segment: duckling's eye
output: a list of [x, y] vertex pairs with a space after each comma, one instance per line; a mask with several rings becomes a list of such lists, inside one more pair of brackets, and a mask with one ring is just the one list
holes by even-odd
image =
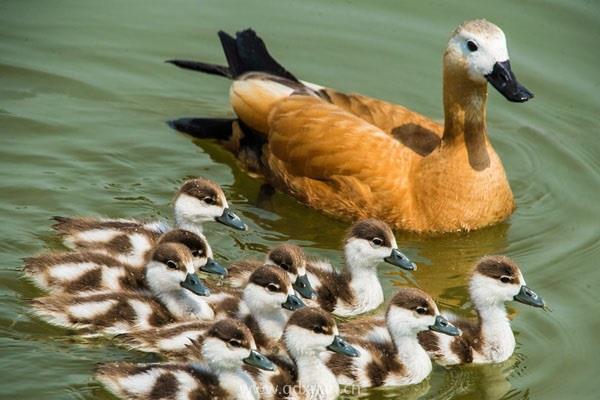
[[231, 346], [236, 347], [241, 347], [241, 342], [237, 340], [233, 339], [232, 339], [228, 342]]
[[167, 267], [170, 269], [177, 269], [178, 267], [176, 262], [172, 260], [168, 260], [166, 263]]
[[193, 249], [192, 254], [194, 257], [198, 257], [202, 255], [200, 251], [201, 250], [194, 250]]
[[204, 198], [203, 201], [207, 204], [211, 205], [216, 203], [216, 200], [212, 197], [208, 196]]
[[317, 325], [313, 327], [313, 332], [320, 334], [325, 333], [325, 329], [321, 326]]
[[477, 45], [474, 41], [470, 40], [467, 41], [467, 46], [470, 51], [473, 52], [477, 51], [478, 50], [478, 46]]
[[417, 313], [421, 315], [423, 315], [427, 313], [427, 308], [423, 307], [417, 307], [416, 310]]
[[276, 284], [270, 283], [265, 288], [271, 292], [276, 292], [280, 289], [279, 288]]
[[290, 268], [288, 264], [284, 263], [282, 263], [281, 262], [280, 267], [286, 271], [289, 271], [289, 267]]
[[509, 283], [511, 282], [511, 278], [507, 276], [502, 276], [500, 279], [501, 282], [505, 283]]
[[383, 240], [381, 238], [377, 238], [377, 237], [372, 239], [372, 243], [377, 246], [381, 246], [383, 244]]

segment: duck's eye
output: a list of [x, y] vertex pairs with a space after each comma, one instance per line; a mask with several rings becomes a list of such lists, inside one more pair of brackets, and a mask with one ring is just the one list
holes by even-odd
[[383, 240], [381, 238], [377, 238], [377, 237], [372, 239], [372, 243], [377, 246], [381, 246], [383, 244]]
[[216, 203], [216, 200], [212, 197], [208, 196], [204, 198], [203, 201], [207, 204], [211, 205]]
[[505, 283], [509, 283], [511, 282], [511, 278], [507, 276], [502, 276], [500, 279], [501, 282]]
[[313, 327], [313, 332], [320, 334], [324, 333], [325, 331], [325, 329], [321, 326], [317, 325]]
[[194, 257], [198, 257], [202, 255], [200, 251], [201, 250], [194, 250], [193, 249], [192, 254]]
[[280, 267], [286, 271], [289, 271], [290, 268], [288, 264], [284, 263], [282, 263], [281, 262]]
[[467, 41], [467, 46], [470, 51], [473, 52], [477, 51], [478, 50], [478, 46], [477, 45], [474, 41], [470, 40]]
[[417, 307], [416, 310], [417, 313], [421, 315], [423, 315], [427, 313], [427, 308], [423, 307]]
[[176, 262], [172, 260], [168, 260], [166, 263], [167, 267], [170, 269], [177, 269], [178, 267]]
[[232, 339], [228, 342], [231, 346], [236, 347], [241, 347], [241, 342], [237, 340], [233, 339]]
[[280, 289], [279, 288], [276, 284], [270, 283], [265, 288], [271, 292], [276, 292]]

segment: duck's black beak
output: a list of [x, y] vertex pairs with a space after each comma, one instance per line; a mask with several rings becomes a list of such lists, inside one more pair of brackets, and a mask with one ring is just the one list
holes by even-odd
[[293, 284], [293, 288], [303, 297], [307, 299], [312, 299], [315, 292], [310, 283], [306, 274], [301, 276], [298, 276]]
[[543, 308], [545, 304], [542, 298], [534, 291], [526, 286], [521, 286], [520, 290], [518, 294], [514, 296], [514, 300], [528, 305], [536, 307]]
[[293, 311], [294, 311], [301, 308], [305, 306], [301, 299], [296, 296], [292, 294], [291, 294], [287, 296], [286, 302], [282, 303], [282, 307], [288, 310]]
[[392, 249], [390, 256], [383, 258], [386, 262], [404, 269], [406, 270], [413, 271], [417, 268], [415, 264], [406, 256], [397, 249]]
[[448, 321], [444, 316], [438, 315], [435, 320], [434, 324], [428, 327], [430, 330], [448, 335], [453, 336], [458, 336], [460, 333], [459, 329]]
[[244, 363], [251, 366], [264, 370], [270, 371], [274, 371], [275, 367], [272, 361], [271, 361], [265, 356], [255, 350], [251, 350], [250, 355], [243, 360]]
[[509, 60], [502, 62], [496, 62], [491, 73], [485, 76], [489, 83], [495, 88], [508, 100], [512, 102], [525, 102], [533, 98], [535, 95], [517, 81], [516, 77], [512, 71]]
[[246, 230], [247, 228], [246, 224], [242, 221], [240, 217], [228, 208], [225, 208], [221, 216], [215, 218], [216, 221], [233, 228], [239, 230]]
[[344, 355], [352, 357], [358, 357], [360, 353], [357, 349], [352, 346], [347, 342], [340, 336], [336, 335], [333, 342], [327, 348], [328, 350]]
[[210, 292], [208, 288], [204, 285], [201, 279], [195, 274], [188, 273], [185, 280], [179, 284], [180, 286], [188, 290], [197, 295], [202, 296], [209, 296]]
[[200, 269], [205, 272], [215, 274], [222, 276], [226, 276], [227, 274], [227, 269], [211, 258], [208, 258], [206, 264], [202, 267]]

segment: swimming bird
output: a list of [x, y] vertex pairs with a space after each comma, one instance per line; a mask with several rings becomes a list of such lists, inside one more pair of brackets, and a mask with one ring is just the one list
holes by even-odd
[[500, 256], [488, 256], [481, 259], [477, 264], [470, 279], [469, 291], [472, 304], [477, 314], [477, 320], [462, 319], [448, 314], [451, 322], [461, 329], [462, 333], [459, 337], [449, 337], [430, 332], [424, 332], [419, 335], [420, 342], [434, 360], [441, 364], [447, 365], [471, 363], [497, 363], [505, 361], [513, 354], [515, 347], [515, 340], [506, 311], [505, 302], [515, 301], [535, 307], [544, 307], [544, 302], [540, 296], [526, 285], [523, 275], [517, 264], [508, 257]]
[[199, 363], [161, 363], [147, 364], [113, 363], [102, 365], [96, 373], [96, 378], [110, 391], [118, 397], [129, 399], [185, 399], [208, 400], [216, 399], [245, 400], [258, 400], [260, 395], [249, 373], [244, 370], [244, 365], [265, 370], [273, 370], [275, 365], [258, 352], [250, 331], [242, 322], [232, 319], [223, 319], [213, 324], [208, 332], [207, 336], [201, 345], [193, 346], [189, 351], [199, 353], [203, 361]]
[[345, 357], [327, 354], [323, 356], [327, 366], [332, 370], [340, 384], [364, 387], [391, 386], [400, 386], [420, 383], [431, 373], [432, 363], [426, 351], [419, 343], [417, 336], [420, 331], [432, 331], [439, 332], [441, 336], [448, 335], [455, 336], [459, 334], [459, 330], [440, 315], [437, 305], [429, 295], [421, 290], [413, 288], [401, 288], [390, 301], [385, 317], [373, 317], [365, 321], [351, 321], [343, 324], [340, 330], [349, 344], [356, 348], [360, 356], [350, 360]]
[[[57, 293], [65, 293], [79, 296], [101, 291], [139, 290], [148, 289], [146, 283], [146, 268], [141, 268], [124, 263], [108, 255], [91, 250], [82, 250], [74, 252], [52, 252], [25, 259], [24, 272], [39, 288]], [[158, 245], [165, 243], [179, 243], [185, 245], [191, 252], [195, 270], [222, 275], [226, 275], [226, 269], [212, 259], [212, 250], [204, 237], [182, 229], [176, 229], [163, 234], [159, 240]]]
[[514, 199], [503, 166], [488, 137], [486, 122], [487, 86], [488, 82], [510, 102], [526, 102], [534, 95], [518, 82], [512, 70], [504, 32], [491, 22], [482, 19], [464, 22], [452, 33], [443, 56], [443, 89], [444, 123], [440, 124], [403, 106], [358, 94], [350, 94], [302, 81], [279, 64], [269, 53], [262, 39], [251, 29], [240, 31], [234, 37], [220, 30], [219, 35], [228, 65], [179, 60], [168, 61], [180, 67], [226, 77], [233, 80], [229, 91], [230, 102], [238, 119], [186, 118], [170, 122], [175, 128], [201, 138], [216, 138], [239, 157], [250, 171], [263, 173], [269, 183], [312, 207], [337, 217], [351, 219], [374, 217], [385, 221], [397, 229], [430, 233], [477, 229], [505, 220], [515, 209]]
[[210, 293], [195, 273], [190, 250], [182, 244], [172, 243], [163, 243], [156, 248], [145, 270], [145, 284], [148, 290], [125, 290], [105, 291], [87, 295], [68, 295], [59, 293], [49, 296], [36, 299], [32, 303], [35, 314], [51, 324], [67, 328], [82, 329], [92, 333], [124, 333], [136, 329], [153, 328], [177, 321], [193, 319], [201, 319], [210, 320], [214, 318], [214, 311], [205, 299]]
[[[86, 217], [66, 217], [56, 216], [53, 228], [62, 237], [64, 244], [71, 248], [84, 248], [106, 253], [130, 265], [143, 266], [148, 253], [156, 243], [160, 235], [172, 229], [168, 224], [163, 221], [144, 222], [131, 219], [110, 219]], [[242, 221], [229, 207], [226, 197], [219, 185], [205, 178], [198, 178], [185, 181], [176, 194], [174, 201], [175, 226], [190, 231], [198, 235], [202, 235], [202, 223], [210, 221], [216, 221], [239, 230], [243, 230], [247, 227]]]

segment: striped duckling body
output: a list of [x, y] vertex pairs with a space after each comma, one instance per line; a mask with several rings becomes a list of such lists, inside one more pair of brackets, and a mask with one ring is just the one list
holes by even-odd
[[441, 316], [436, 305], [430, 296], [421, 290], [412, 288], [403, 288], [398, 291], [389, 304], [385, 318], [374, 318], [360, 322], [348, 322], [342, 326], [341, 331], [351, 345], [357, 349], [361, 356], [350, 360], [336, 355], [323, 354], [328, 367], [334, 372], [340, 384], [357, 385], [361, 387], [398, 386], [416, 384], [422, 381], [431, 373], [432, 363], [426, 351], [419, 343], [417, 336], [420, 331], [436, 331], [446, 335], [458, 335], [459, 330]]
[[71, 295], [59, 293], [34, 300], [33, 307], [36, 315], [54, 325], [75, 329], [84, 329], [92, 333], [124, 333], [134, 330], [161, 326], [178, 320], [199, 319], [214, 319], [214, 312], [206, 300], [209, 291], [195, 273], [191, 254], [188, 248], [181, 244], [173, 243], [163, 243], [154, 250], [151, 260], [145, 268], [145, 280], [146, 290], [135, 290], [107, 291], [86, 295]]
[[[148, 289], [145, 278], [146, 268], [127, 264], [111, 256], [91, 250], [82, 250], [77, 252], [48, 253], [26, 259], [24, 269], [26, 276], [32, 280], [39, 288], [57, 293], [64, 293], [72, 295], [82, 295], [100, 291], [142, 290]], [[176, 229], [162, 235], [157, 245], [165, 243], [179, 243], [184, 245], [191, 251], [194, 268], [199, 271], [224, 275], [227, 271], [212, 259], [212, 249], [204, 237], [182, 229]]]
[[382, 304], [384, 299], [383, 290], [377, 274], [377, 266], [382, 262], [386, 262], [406, 270], [414, 270], [417, 266], [398, 250], [395, 238], [387, 223], [374, 219], [367, 219], [355, 223], [350, 229], [345, 241], [344, 250], [346, 266], [342, 272], [338, 272], [331, 264], [320, 262], [308, 263], [306, 268], [309, 282], [316, 293], [316, 301], [321, 308], [336, 315], [345, 317], [358, 315], [374, 310]]
[[273, 364], [265, 357], [257, 351], [251, 332], [243, 323], [233, 319], [225, 319], [214, 323], [208, 331], [204, 341], [193, 345], [188, 351], [197, 353], [202, 362], [196, 363], [165, 363], [145, 364], [115, 363], [102, 365], [95, 376], [111, 392], [121, 398], [128, 399], [154, 399], [235, 400], [257, 400], [261, 397], [249, 373], [244, 370], [243, 365], [269, 370], [274, 368]]
[[[64, 244], [71, 248], [84, 248], [102, 252], [130, 265], [143, 267], [149, 253], [158, 240], [160, 235], [172, 229], [169, 225], [162, 221], [144, 222], [131, 219], [110, 219], [86, 217], [53, 217], [57, 222], [53, 227], [63, 239]], [[245, 225], [237, 215], [230, 210], [224, 193], [219, 185], [205, 178], [197, 178], [186, 181], [181, 187], [174, 198], [175, 226], [202, 235], [202, 223], [210, 221], [216, 221], [241, 230], [246, 229]]]
[[446, 365], [473, 363], [498, 363], [506, 360], [513, 354], [515, 347], [515, 340], [505, 306], [505, 302], [516, 301], [535, 307], [544, 307], [544, 301], [535, 292], [526, 286], [522, 273], [516, 263], [507, 257], [501, 256], [488, 256], [481, 259], [476, 266], [470, 280], [469, 291], [472, 303], [479, 317], [475, 320], [460, 319], [453, 316], [447, 316], [451, 321], [462, 330], [462, 334], [457, 337], [445, 337], [432, 332], [424, 332], [419, 335], [420, 342], [426, 348], [430, 355], [436, 362]]

